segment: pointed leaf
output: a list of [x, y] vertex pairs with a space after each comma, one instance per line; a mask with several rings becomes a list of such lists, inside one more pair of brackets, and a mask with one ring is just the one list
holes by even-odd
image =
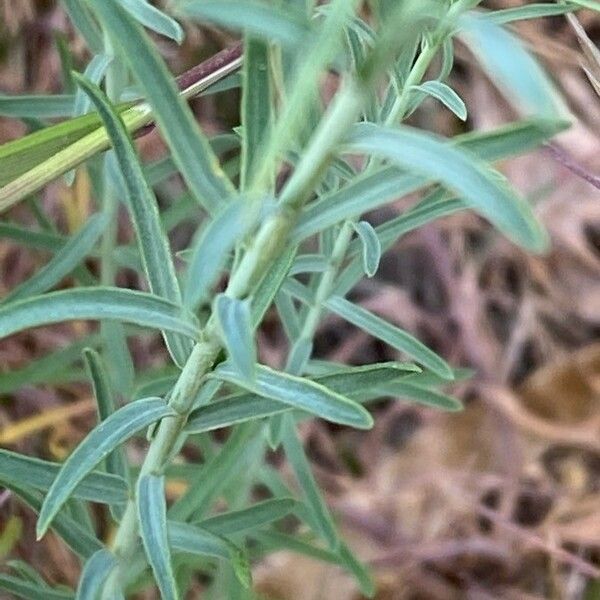
[[72, 593], [62, 590], [54, 589], [15, 577], [7, 575], [0, 574], [0, 588], [8, 592], [26, 600], [73, 600], [74, 596]]
[[232, 366], [225, 363], [216, 368], [215, 377], [237, 385], [261, 396], [282, 402], [298, 409], [303, 410], [330, 421], [363, 429], [372, 428], [373, 420], [369, 413], [357, 403], [315, 382], [273, 370], [263, 365], [258, 365], [256, 372], [256, 381], [251, 383], [242, 379]]
[[191, 110], [180, 96], [175, 84], [158, 52], [145, 33], [123, 8], [117, 0], [90, 0], [90, 4], [138, 81], [154, 111], [161, 133], [171, 150], [174, 159], [194, 196], [211, 212], [215, 213], [233, 191], [233, 186], [223, 172], [205, 137], [200, 131]]
[[114, 554], [105, 549], [101, 549], [91, 556], [85, 564], [81, 575], [79, 581], [76, 594], [76, 600], [97, 600], [110, 573], [117, 564], [117, 560]]
[[122, 408], [113, 414], [91, 431], [67, 459], [49, 490], [40, 513], [37, 526], [38, 539], [44, 535], [52, 520], [78, 484], [86, 475], [92, 469], [114, 449], [141, 429], [173, 413], [163, 400], [158, 398], [151, 398], [137, 401]]
[[369, 333], [400, 351], [404, 352], [436, 373], [445, 378], [452, 379], [453, 375], [452, 369], [440, 357], [411, 335], [395, 326], [390, 324], [363, 308], [353, 304], [341, 297], [335, 295], [326, 301], [325, 306], [347, 321]]
[[538, 63], [525, 49], [522, 42], [514, 35], [492, 21], [476, 13], [471, 12], [462, 14], [459, 20], [460, 37], [472, 51], [490, 78], [497, 84], [517, 110], [543, 117], [564, 119], [569, 117], [569, 111], [551, 80]]
[[74, 103], [74, 96], [69, 94], [59, 95], [8, 95], [0, 94], [0, 116], [18, 118], [28, 118], [49, 119], [72, 116]]
[[183, 29], [175, 20], [158, 9], [145, 0], [121, 0], [122, 4], [137, 21], [148, 28], [175, 41], [179, 44], [183, 43], [184, 35]]
[[[112, 143], [127, 195], [128, 205], [131, 214], [146, 275], [152, 292], [178, 305], [181, 301], [181, 296], [167, 237], [162, 227], [156, 199], [152, 190], [146, 181], [140, 164], [123, 122], [111, 106], [108, 99], [99, 88], [75, 74], [75, 81], [88, 95], [95, 105], [103, 121]], [[165, 340], [176, 363], [183, 367], [191, 350], [192, 343], [184, 337], [164, 332]]]
[[211, 289], [224, 266], [231, 251], [237, 242], [243, 239], [255, 222], [255, 218], [250, 211], [247, 204], [240, 201], [234, 201], [225, 206], [208, 224], [201, 232], [193, 248], [187, 270], [184, 289], [184, 305], [194, 310], [198, 304], [209, 296]]
[[12, 291], [2, 300], [2, 304], [11, 303], [17, 300], [43, 293], [55, 286], [65, 277], [71, 273], [85, 258], [89, 254], [104, 231], [109, 221], [108, 214], [96, 214], [89, 218], [85, 225], [74, 235], [65, 244], [44, 267]]
[[440, 182], [460, 194], [462, 199], [485, 216], [509, 238], [531, 250], [540, 252], [547, 248], [547, 235], [537, 221], [527, 202], [512, 191], [502, 176], [474, 156], [449, 144], [443, 138], [404, 126], [394, 129], [364, 123], [355, 126], [348, 140], [349, 150], [384, 156], [404, 168], [408, 168]]
[[415, 92], [425, 94], [437, 99], [460, 119], [465, 122], [467, 118], [467, 109], [464, 102], [455, 91], [443, 82], [432, 80], [412, 88]]
[[255, 344], [252, 329], [249, 302], [232, 298], [220, 293], [215, 299], [214, 310], [224, 343], [232, 363], [242, 376], [251, 381], [255, 379], [255, 366], [257, 361]]
[[381, 257], [381, 244], [377, 234], [371, 224], [365, 221], [361, 221], [353, 226], [358, 234], [362, 243], [362, 252], [363, 270], [368, 277], [373, 277], [377, 271]]
[[33, 327], [66, 321], [90, 319], [123, 321], [145, 327], [156, 328], [172, 331], [193, 338], [197, 337], [198, 327], [193, 316], [174, 304], [150, 294], [118, 288], [100, 287], [96, 288], [80, 288], [54, 292], [21, 300], [0, 308], [0, 338], [6, 337], [17, 332]]
[[410, 399], [420, 404], [448, 411], [454, 412], [462, 410], [463, 406], [460, 401], [437, 391], [433, 390], [406, 382], [400, 381], [396, 382], [391, 382], [377, 387], [382, 395], [396, 396]]
[[[97, 405], [99, 420], [103, 421], [110, 417], [116, 410], [116, 407], [113, 394], [105, 368], [101, 357], [94, 349], [86, 348], [83, 352], [84, 358], [89, 376], [91, 380]], [[106, 467], [108, 472], [118, 476], [128, 483], [129, 479], [129, 471], [126, 458], [123, 449], [118, 447], [106, 457]]]
[[138, 515], [140, 527], [140, 533], [146, 554], [163, 599], [168, 600], [177, 600], [179, 596], [173, 570], [167, 530], [166, 508], [164, 476], [145, 475], [140, 477], [138, 484], [137, 497]]
[[257, 37], [293, 46], [303, 41], [309, 32], [309, 22], [298, 12], [284, 9], [276, 5], [253, 1], [243, 0], [190, 0], [182, 5], [182, 13], [188, 18], [202, 22], [211, 22], [231, 29], [247, 31]]
[[[578, 0], [572, 0], [572, 3], [560, 5], [544, 3], [531, 4], [493, 11], [485, 14], [485, 18], [497, 24], [501, 25], [517, 21], [560, 15], [572, 12], [577, 9], [576, 4]], [[600, 10], [600, 3], [597, 8]]]

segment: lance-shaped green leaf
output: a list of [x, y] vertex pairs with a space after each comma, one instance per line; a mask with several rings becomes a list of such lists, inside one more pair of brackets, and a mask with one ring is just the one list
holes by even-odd
[[313, 381], [273, 370], [263, 365], [258, 365], [256, 371], [256, 377], [254, 382], [249, 382], [241, 377], [237, 371], [230, 364], [224, 363], [215, 370], [215, 377], [239, 386], [258, 395], [275, 400], [315, 415], [330, 421], [358, 428], [365, 429], [372, 427], [373, 421], [368, 411], [355, 402]]
[[184, 38], [184, 33], [179, 23], [169, 16], [155, 7], [145, 0], [121, 0], [121, 3], [138, 22], [150, 29], [181, 44]]
[[347, 141], [348, 150], [386, 157], [398, 165], [437, 181], [458, 193], [464, 201], [487, 218], [509, 238], [531, 250], [540, 252], [546, 249], [548, 242], [547, 235], [536, 219], [528, 203], [511, 190], [505, 179], [485, 163], [471, 154], [451, 145], [442, 138], [404, 126], [393, 129], [364, 123], [355, 126]]
[[[90, 530], [79, 523], [65, 510], [56, 515], [51, 527], [54, 532], [63, 539], [66, 544], [78, 555], [86, 559], [102, 548], [102, 544]], [[22, 485], [10, 482], [5, 485], [10, 489], [26, 504], [36, 513], [40, 512], [42, 505], [42, 495], [38, 491]]]
[[[108, 418], [116, 411], [116, 407], [113, 393], [105, 367], [101, 357], [96, 351], [90, 348], [86, 348], [83, 353], [88, 373], [91, 380], [98, 411], [99, 420], [103, 421]], [[129, 479], [129, 471], [126, 458], [122, 447], [117, 448], [106, 457], [106, 467], [108, 472], [118, 476], [128, 483]]]
[[223, 207], [201, 232], [195, 242], [187, 269], [184, 288], [184, 305], [190, 308], [196, 308], [200, 302], [207, 298], [219, 274], [224, 267], [231, 251], [237, 242], [243, 239], [256, 220], [251, 208], [252, 202], [234, 201]]
[[[419, 177], [405, 172], [396, 167], [386, 167], [375, 173], [358, 177], [355, 181], [338, 191], [326, 195], [306, 208], [301, 215], [293, 233], [292, 241], [296, 243], [341, 221], [352, 218], [386, 204], [431, 182], [431, 178]], [[537, 147], [565, 128], [565, 122], [540, 119], [532, 119], [509, 124], [487, 133], [476, 132], [454, 137], [451, 142], [475, 154], [482, 160], [491, 161], [526, 152]]]
[[150, 474], [141, 476], [138, 483], [137, 496], [138, 518], [140, 526], [140, 532], [145, 552], [157, 583], [163, 599], [168, 600], [177, 600], [179, 595], [173, 569], [167, 530], [166, 505], [164, 483], [164, 476], [158, 476]]
[[460, 30], [458, 34], [471, 50], [488, 75], [505, 94], [508, 101], [514, 104], [516, 109], [534, 115], [550, 118], [569, 118], [569, 111], [551, 80], [538, 63], [525, 49], [522, 42], [514, 35], [499, 25], [477, 13], [469, 12], [461, 15], [458, 24]]
[[292, 513], [299, 503], [292, 498], [274, 498], [255, 504], [248, 508], [240, 510], [223, 513], [204, 520], [198, 523], [199, 527], [221, 536], [228, 536], [241, 532], [259, 528], [285, 517]]
[[98, 288], [80, 288], [54, 292], [18, 301], [0, 308], [0, 338], [6, 337], [14, 333], [33, 327], [66, 321], [88, 319], [121, 321], [145, 327], [156, 328], [176, 332], [194, 339], [198, 332], [198, 325], [193, 315], [185, 312], [181, 307], [151, 294], [118, 288], [100, 287]]
[[8, 95], [0, 94], [0, 116], [18, 118], [27, 118], [50, 119], [72, 116], [74, 103], [74, 96], [69, 94], [57, 95]]
[[362, 244], [362, 252], [363, 270], [368, 277], [373, 277], [377, 271], [381, 257], [381, 244], [377, 234], [371, 224], [365, 221], [361, 221], [353, 226], [358, 234]]
[[439, 101], [464, 122], [467, 118], [467, 109], [464, 102], [456, 92], [446, 84], [440, 81], [432, 80], [419, 85], [412, 88], [414, 94], [418, 103], [426, 94], [432, 97]]
[[49, 490], [41, 510], [36, 528], [38, 539], [42, 537], [59, 510], [71, 495], [78, 483], [102, 460], [118, 446], [145, 427], [173, 413], [161, 398], [149, 398], [126, 405], [117, 411], [93, 429], [66, 460]]
[[83, 37], [90, 51], [94, 53], [99, 53], [104, 50], [104, 46], [102, 38], [102, 34], [92, 17], [86, 4], [80, 0], [62, 0], [62, 4], [67, 12], [71, 21], [77, 30]]
[[238, 580], [247, 589], [251, 584], [251, 572], [247, 557], [240, 549], [228, 540], [200, 527], [184, 523], [168, 521], [168, 532], [169, 542], [175, 550], [193, 554], [204, 555], [226, 560], [230, 563]]
[[44, 267], [12, 291], [2, 300], [2, 304], [12, 303], [20, 299], [42, 294], [56, 285], [79, 265], [91, 251], [107, 226], [109, 218], [104, 214], [96, 214], [89, 218], [85, 225], [74, 235], [65, 244]]
[[190, 0], [181, 4], [181, 12], [185, 17], [202, 22], [210, 22], [230, 29], [246, 31], [257, 37], [287, 45], [295, 46], [305, 40], [306, 36], [310, 32], [308, 20], [300, 12], [279, 6], [256, 1], [240, 0]]
[[444, 360], [411, 335], [370, 312], [338, 296], [334, 296], [328, 299], [325, 304], [327, 308], [349, 322], [400, 351], [407, 354], [425, 366], [441, 376], [449, 379], [453, 379], [453, 372]]
[[[497, 10], [484, 13], [485, 18], [499, 25], [501, 25], [517, 21], [565, 14], [577, 10], [576, 0], [568, 4], [560, 4], [536, 3], [504, 9]], [[598, 6], [600, 10], [600, 4]]]
[[0, 574], [0, 589], [4, 590], [26, 600], [73, 600], [74, 596], [73, 593], [63, 590], [55, 589], [16, 577], [4, 574]]
[[86, 561], [80, 577], [76, 593], [76, 600], [97, 600], [110, 573], [118, 563], [115, 555], [106, 549], [99, 550]]
[[231, 298], [222, 293], [215, 298], [214, 311], [223, 341], [231, 361], [241, 375], [251, 381], [254, 379], [257, 359], [251, 321], [249, 302]]
[[212, 213], [216, 212], [233, 192], [234, 188], [223, 172], [205, 137], [201, 132], [191, 110], [180, 96], [176, 86], [157, 50], [146, 34], [124, 9], [117, 0], [90, 0], [90, 4], [94, 10], [142, 88], [148, 101], [152, 107], [162, 135], [170, 148], [174, 159], [194, 196]]
[[[194, 410], [187, 421], [186, 430], [190, 433], [197, 433], [219, 429], [240, 423], [290, 412], [293, 408], [279, 401], [250, 394], [243, 394], [225, 398]], [[384, 393], [379, 390], [379, 386], [408, 376], [412, 373], [421, 371], [417, 366], [409, 363], [401, 363], [389, 362], [342, 369], [336, 369], [329, 373], [322, 374], [312, 378], [315, 382], [323, 385], [334, 392], [362, 402], [382, 397]]]
[[421, 404], [435, 408], [453, 412], [461, 410], [463, 407], [460, 401], [455, 398], [446, 395], [440, 392], [406, 382], [400, 381], [383, 384], [377, 388], [382, 395], [396, 396], [406, 398], [415, 402]]
[[317, 529], [332, 550], [339, 549], [340, 540], [333, 519], [311, 471], [310, 467], [303, 448], [296, 431], [295, 423], [287, 414], [282, 421], [282, 440], [284, 451], [307, 502], [307, 506], [310, 511]]
[[252, 317], [253, 327], [256, 328], [262, 321], [268, 309], [282, 285], [293, 263], [297, 250], [296, 246], [291, 246], [281, 254], [274, 263], [272, 263], [268, 271], [259, 284], [251, 299], [252, 303]]
[[[269, 68], [269, 48], [266, 42], [252, 38], [246, 34], [244, 42], [244, 62], [242, 72], [243, 89], [241, 109], [242, 129], [242, 148], [240, 186], [242, 190], [246, 189], [249, 176], [253, 171], [253, 166], [258, 163], [262, 146], [266, 139], [272, 124], [272, 118], [271, 107], [272, 99], [271, 80]], [[270, 14], [274, 7], [269, 7]], [[247, 2], [244, 6], [251, 6]]]
[[[181, 295], [167, 238], [162, 226], [155, 195], [146, 181], [140, 164], [123, 122], [111, 106], [109, 101], [99, 88], [75, 74], [75, 79], [80, 87], [87, 93], [96, 106], [111, 140], [127, 195], [128, 205], [134, 226], [145, 272], [152, 292], [176, 304], [181, 304]], [[191, 342], [187, 338], [164, 331], [164, 338], [176, 363], [183, 366], [191, 350]]]
[[[84, 78], [97, 85], [101, 82], [108, 67], [112, 60], [111, 56], [104, 54], [99, 54], [94, 56], [84, 71]], [[91, 107], [91, 100], [86, 94], [84, 90], [80, 88], [76, 91], [73, 112], [73, 116], [75, 117], [88, 113]], [[70, 75], [74, 78], [74, 72]]]
[[[44, 492], [49, 489], [61, 468], [61, 464], [46, 461], [18, 454], [4, 449], [0, 449], [0, 480], [6, 483], [23, 484]], [[114, 475], [91, 471], [77, 484], [72, 493], [71, 497], [94, 502], [113, 504], [125, 503], [128, 496], [128, 491], [126, 483], [123, 479]]]

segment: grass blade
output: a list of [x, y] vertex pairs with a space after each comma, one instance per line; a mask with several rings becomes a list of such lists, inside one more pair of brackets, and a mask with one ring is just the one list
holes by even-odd
[[164, 476], [145, 475], [140, 478], [138, 483], [137, 498], [138, 514], [141, 536], [146, 555], [161, 593], [161, 597], [166, 600], [176, 600], [180, 597], [178, 592], [173, 570], [167, 530], [166, 505], [164, 483]]
[[452, 397], [431, 389], [412, 384], [408, 382], [399, 381], [397, 382], [392, 382], [378, 386], [378, 391], [380, 391], [382, 396], [386, 395], [406, 398], [420, 404], [447, 411], [454, 412], [462, 410], [463, 406], [460, 401]]
[[356, 305], [337, 295], [326, 300], [325, 306], [342, 318], [398, 350], [407, 354], [442, 377], [449, 379], [453, 379], [453, 371], [444, 360], [411, 335], [387, 322], [363, 308]]
[[172, 414], [171, 409], [159, 398], [152, 398], [137, 401], [118, 410], [92, 430], [67, 459], [50, 488], [41, 509], [36, 529], [38, 539], [42, 537], [59, 510], [70, 496], [79, 481], [114, 449], [138, 431], [162, 418]]
[[176, 332], [194, 339], [198, 332], [198, 326], [193, 315], [185, 313], [181, 307], [150, 294], [118, 288], [106, 287], [82, 288], [54, 292], [22, 300], [0, 308], [0, 339], [25, 329], [64, 321], [90, 319], [123, 321], [145, 327], [156, 328]]
[[74, 103], [74, 96], [69, 94], [61, 95], [25, 95], [15, 96], [2, 94], [0, 97], [0, 116], [16, 118], [27, 118], [50, 119], [72, 116]]
[[155, 117], [164, 138], [172, 151], [173, 157], [193, 194], [211, 213], [215, 212], [234, 191], [231, 183], [218, 165], [218, 162], [205, 137], [201, 132], [190, 109], [179, 94], [177, 88], [164, 63], [145, 33], [132, 19], [116, 0], [90, 0], [91, 5], [138, 81], [154, 111]]
[[[123, 122], [111, 106], [109, 100], [98, 87], [75, 74], [75, 79], [78, 84], [88, 95], [94, 103], [102, 119], [112, 143], [127, 195], [128, 205], [132, 218], [145, 272], [152, 292], [156, 295], [177, 304], [181, 304], [181, 295], [167, 238], [161, 223], [156, 197], [147, 182], [133, 146]], [[183, 367], [191, 350], [191, 341], [182, 336], [164, 331], [163, 334], [168, 347], [176, 363]]]

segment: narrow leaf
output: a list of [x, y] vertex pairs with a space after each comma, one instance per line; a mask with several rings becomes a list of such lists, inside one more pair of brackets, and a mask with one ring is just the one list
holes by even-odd
[[384, 395], [400, 397], [409, 399], [421, 404], [435, 408], [453, 412], [459, 411], [463, 408], [462, 403], [458, 400], [437, 391], [402, 381], [392, 382], [378, 386], [378, 390]]
[[138, 482], [137, 498], [138, 514], [141, 536], [146, 555], [161, 593], [161, 597], [166, 600], [177, 600], [179, 596], [172, 565], [167, 529], [164, 476], [143, 475]]
[[448, 144], [443, 138], [404, 126], [394, 129], [364, 123], [355, 126], [348, 140], [348, 150], [383, 156], [395, 162], [398, 166], [409, 169], [440, 182], [457, 192], [465, 202], [485, 216], [509, 238], [531, 250], [540, 252], [546, 249], [548, 244], [547, 235], [535, 218], [531, 209], [525, 200], [512, 191], [502, 176], [474, 156]]
[[569, 112], [563, 100], [548, 76], [533, 57], [525, 49], [522, 42], [517, 37], [489, 19], [477, 13], [470, 12], [462, 14], [459, 20], [459, 36], [469, 47], [488, 75], [499, 87], [507, 99], [518, 110], [534, 115], [550, 118], [568, 118]]
[[175, 20], [158, 9], [145, 0], [121, 0], [122, 4], [137, 21], [148, 28], [175, 41], [179, 44], [183, 43], [184, 35], [183, 29]]
[[[492, 11], [485, 14], [485, 18], [499, 25], [501, 25], [517, 21], [560, 15], [572, 12], [577, 9], [576, 4], [578, 0], [572, 0], [571, 4], [547, 4], [535, 3], [516, 7]], [[598, 7], [600, 11], [600, 3]]]
[[303, 41], [309, 32], [308, 21], [297, 12], [285, 9], [276, 5], [253, 1], [243, 0], [189, 0], [182, 5], [182, 13], [188, 18], [202, 22], [211, 22], [231, 29], [247, 31], [257, 37], [287, 45], [294, 46]]
[[223, 208], [208, 224], [201, 232], [193, 248], [187, 270], [184, 289], [184, 305], [193, 309], [201, 302], [209, 296], [211, 289], [224, 266], [231, 251], [237, 242], [243, 239], [256, 220], [249, 209], [249, 203], [244, 203], [240, 201], [233, 201]]
[[405, 353], [436, 373], [448, 379], [452, 379], [453, 375], [452, 369], [436, 354], [415, 338], [406, 332], [388, 323], [379, 317], [339, 296], [333, 296], [326, 301], [325, 306], [349, 322], [400, 351]]
[[54, 589], [15, 577], [7, 575], [0, 574], [0, 588], [8, 592], [26, 600], [73, 600], [74, 596], [72, 593], [62, 590]]
[[29, 328], [66, 321], [90, 319], [123, 321], [145, 327], [156, 328], [172, 331], [193, 338], [197, 337], [198, 326], [194, 317], [176, 305], [150, 294], [118, 288], [101, 287], [97, 288], [80, 288], [54, 292], [21, 300], [0, 308], [0, 339]]
[[[0, 480], [17, 484], [23, 484], [44, 492], [49, 489], [63, 465], [14, 453], [4, 449], [0, 449]], [[126, 483], [123, 479], [114, 475], [91, 471], [77, 484], [72, 493], [72, 497], [93, 502], [112, 504], [126, 503], [128, 492]]]
[[101, 549], [91, 556], [85, 564], [81, 575], [79, 581], [76, 594], [76, 600], [97, 600], [103, 588], [105, 582], [110, 573], [117, 564], [116, 556], [105, 549]]
[[[128, 206], [131, 214], [146, 275], [152, 292], [178, 305], [181, 301], [181, 296], [169, 245], [162, 227], [156, 199], [152, 190], [146, 181], [140, 164], [123, 122], [112, 108], [108, 99], [99, 88], [75, 74], [76, 82], [89, 96], [96, 106], [111, 140], [127, 194]], [[183, 337], [164, 332], [165, 341], [176, 363], [183, 367], [191, 350], [191, 342]]]
[[180, 96], [176, 86], [158, 52], [145, 33], [121, 6], [117, 0], [89, 0], [91, 5], [101, 21], [144, 91], [146, 97], [154, 109], [155, 117], [164, 138], [171, 149], [173, 157], [193, 194], [213, 214], [226, 200], [233, 191], [233, 187], [219, 166], [218, 162], [205, 137], [200, 131], [191, 110]]
[[66, 243], [53, 257], [48, 264], [12, 291], [2, 300], [3, 304], [15, 302], [17, 300], [41, 294], [57, 285], [61, 280], [72, 272], [85, 258], [96, 244], [108, 224], [108, 214], [96, 214], [89, 218], [85, 225], [73, 236]]
[[460, 119], [465, 122], [467, 118], [467, 109], [464, 102], [455, 91], [443, 82], [432, 80], [412, 88], [415, 92], [425, 94], [437, 99]]
[[293, 512], [299, 502], [291, 498], [276, 498], [263, 501], [245, 509], [223, 513], [213, 517], [201, 521], [198, 525], [202, 528], [220, 536], [229, 536], [238, 533], [258, 528], [283, 518]]
[[69, 94], [61, 95], [23, 95], [15, 96], [2, 94], [0, 97], [0, 116], [18, 118], [28, 118], [49, 119], [65, 117], [69, 117], [73, 113], [74, 101], [74, 96]]
[[49, 490], [40, 513], [36, 530], [38, 539], [43, 536], [55, 516], [62, 506], [70, 496], [77, 485], [84, 477], [92, 469], [112, 451], [138, 431], [163, 418], [172, 414], [171, 409], [159, 398], [150, 398], [131, 403], [118, 410], [92, 430], [67, 459]]
[[322, 385], [312, 381], [273, 370], [263, 365], [257, 366], [255, 382], [251, 383], [241, 378], [237, 372], [225, 362], [216, 369], [215, 376], [220, 379], [237, 385], [261, 396], [282, 402], [298, 409], [303, 410], [330, 421], [363, 429], [369, 429], [373, 423], [371, 416], [363, 407], [349, 399], [328, 389]]
[[367, 221], [361, 221], [353, 226], [358, 234], [362, 243], [362, 250], [363, 270], [368, 277], [373, 277], [377, 271], [381, 257], [381, 244], [377, 234], [373, 227]]
[[255, 373], [255, 367], [257, 360], [252, 328], [249, 302], [232, 298], [220, 293], [215, 299], [214, 311], [224, 343], [231, 361], [241, 375], [250, 381], [254, 381]]
[[[97, 405], [99, 420], [103, 421], [110, 417], [116, 410], [116, 407], [113, 394], [103, 362], [99, 354], [94, 349], [86, 348], [83, 353], [88, 373], [91, 380]], [[106, 457], [106, 467], [108, 472], [118, 476], [125, 481], [129, 481], [129, 471], [126, 458], [122, 448], [117, 448]]]

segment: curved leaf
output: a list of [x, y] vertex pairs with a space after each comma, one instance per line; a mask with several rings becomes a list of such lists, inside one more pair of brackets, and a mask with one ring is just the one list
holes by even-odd
[[361, 221], [353, 226], [358, 234], [362, 244], [362, 252], [363, 270], [368, 277], [373, 277], [377, 271], [381, 257], [381, 244], [376, 231], [367, 221]]
[[138, 514], [141, 536], [146, 555], [161, 593], [161, 597], [166, 600], [177, 600], [179, 596], [173, 570], [167, 528], [165, 491], [164, 486], [164, 476], [150, 475], [141, 476], [138, 483], [137, 498]]
[[172, 18], [161, 11], [145, 0], [120, 0], [123, 5], [138, 22], [150, 29], [181, 44], [184, 38], [184, 33], [179, 23]]
[[42, 507], [36, 528], [38, 539], [43, 536], [56, 514], [71, 495], [76, 486], [87, 474], [92, 469], [112, 451], [138, 431], [159, 420], [174, 413], [161, 398], [151, 398], [137, 401], [121, 408], [93, 429], [66, 460], [49, 490]]
[[[74, 79], [95, 104], [111, 140], [122, 178], [144, 268], [151, 290], [154, 294], [177, 304], [181, 304], [181, 295], [167, 238], [162, 226], [156, 198], [146, 179], [124, 124], [112, 107], [108, 99], [98, 87], [75, 74]], [[184, 337], [164, 332], [165, 341], [176, 363], [183, 367], [191, 351], [192, 343]]]
[[118, 288], [100, 287], [96, 288], [80, 288], [54, 292], [18, 301], [0, 308], [0, 338], [6, 337], [17, 332], [30, 328], [64, 321], [90, 319], [123, 321], [145, 327], [158, 328], [175, 332], [193, 338], [197, 337], [198, 327], [195, 317], [176, 305], [150, 294]]
[[0, 574], [0, 588], [8, 592], [26, 600], [73, 600], [74, 597], [72, 593], [62, 590], [54, 589], [32, 582], [4, 574]]
[[97, 600], [102, 589], [104, 583], [112, 570], [117, 564], [117, 560], [114, 554], [105, 549], [101, 549], [91, 556], [85, 564], [81, 575], [79, 581], [76, 594], [76, 600]]
[[400, 166], [442, 183], [459, 194], [464, 201], [487, 218], [512, 240], [534, 251], [544, 251], [548, 245], [547, 235], [535, 218], [531, 209], [525, 200], [512, 191], [503, 177], [475, 156], [449, 144], [445, 139], [404, 126], [393, 129], [365, 123], [355, 126], [347, 141], [347, 150], [386, 157]]

